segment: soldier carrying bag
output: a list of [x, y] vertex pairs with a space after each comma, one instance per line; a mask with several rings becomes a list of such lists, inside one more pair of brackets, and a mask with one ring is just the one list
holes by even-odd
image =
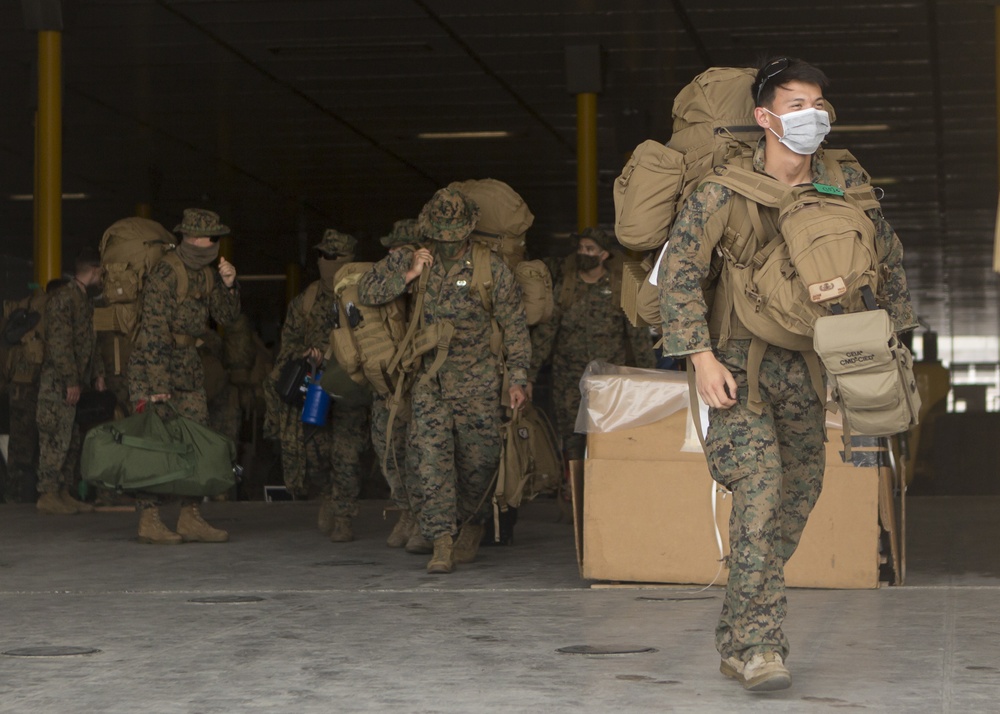
[[231, 439], [179, 414], [169, 420], [164, 420], [150, 407], [142, 412], [92, 428], [85, 437], [81, 459], [81, 472], [85, 481], [112, 490], [195, 497], [214, 496], [225, 492], [235, 485], [239, 467], [235, 466], [236, 447]]

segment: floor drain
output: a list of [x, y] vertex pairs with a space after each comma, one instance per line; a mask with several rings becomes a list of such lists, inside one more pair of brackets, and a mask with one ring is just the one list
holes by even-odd
[[264, 601], [264, 597], [254, 596], [226, 595], [220, 596], [209, 596], [199, 597], [188, 600], [187, 602], [203, 604], [240, 604], [258, 602]]
[[575, 645], [557, 649], [557, 652], [571, 654], [602, 655], [614, 655], [633, 654], [650, 653], [658, 651], [655, 648], [646, 646], [628, 645], [604, 645], [600, 646], [588, 645]]
[[62, 646], [36, 646], [13, 649], [3, 652], [4, 655], [20, 657], [48, 657], [75, 656], [99, 653], [99, 649], [84, 647]]

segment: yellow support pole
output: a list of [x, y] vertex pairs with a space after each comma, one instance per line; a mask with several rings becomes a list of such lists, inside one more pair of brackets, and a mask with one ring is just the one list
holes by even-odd
[[38, 90], [37, 167], [38, 191], [35, 197], [38, 220], [36, 278], [40, 285], [45, 286], [50, 280], [60, 277], [61, 272], [62, 128], [61, 32], [48, 30], [38, 32]]
[[577, 106], [577, 200], [578, 231], [598, 223], [598, 173], [597, 150], [597, 93], [587, 93], [576, 94]]
[[286, 306], [291, 303], [294, 298], [299, 294], [301, 279], [301, 267], [296, 263], [288, 263], [286, 266], [286, 287], [285, 302]]
[[[995, 63], [997, 72], [995, 93], [996, 107], [997, 136], [1000, 141], [1000, 4], [994, 7], [995, 31]], [[998, 203], [997, 221], [995, 225], [993, 270], [1000, 274], [1000, 203]], [[998, 155], [997, 159], [998, 173], [1000, 173], [1000, 144], [998, 144]]]

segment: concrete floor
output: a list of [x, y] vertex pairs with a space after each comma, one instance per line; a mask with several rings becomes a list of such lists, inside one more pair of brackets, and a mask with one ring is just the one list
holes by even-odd
[[[0, 712], [141, 712], [145, 714], [239, 712], [742, 712], [824, 712], [850, 708], [881, 712], [1000, 712], [1000, 560], [997, 556], [1000, 497], [910, 498], [908, 585], [872, 591], [791, 590], [786, 630], [792, 643], [793, 688], [780, 693], [753, 696], [719, 674], [712, 634], [722, 595], [718, 588], [594, 589], [578, 577], [571, 527], [555, 521], [558, 511], [552, 500], [524, 507], [513, 546], [482, 549], [479, 561], [444, 577], [424, 574], [425, 557], [386, 548], [380, 502], [365, 502], [354, 543], [331, 545], [315, 529], [316, 503], [238, 503], [206, 505], [208, 520], [233, 532], [226, 545], [143, 546], [134, 541], [135, 514], [107, 513], [66, 517], [39, 516], [28, 506], [0, 505], [0, 653], [25, 647], [64, 646], [96, 648], [97, 654], [55, 657], [0, 656]], [[656, 648], [645, 654], [602, 656], [558, 653], [556, 649], [576, 645], [629, 645]], [[232, 595], [258, 599], [238, 604], [202, 604], [192, 598]]]

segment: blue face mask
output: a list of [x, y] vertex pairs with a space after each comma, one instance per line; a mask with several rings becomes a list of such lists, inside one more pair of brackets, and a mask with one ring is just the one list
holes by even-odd
[[816, 152], [822, 142], [830, 131], [829, 113], [824, 110], [809, 108], [788, 113], [780, 116], [771, 112], [765, 108], [764, 110], [781, 121], [783, 129], [783, 137], [779, 135], [771, 129], [780, 142], [794, 152], [801, 155], [810, 155]]

